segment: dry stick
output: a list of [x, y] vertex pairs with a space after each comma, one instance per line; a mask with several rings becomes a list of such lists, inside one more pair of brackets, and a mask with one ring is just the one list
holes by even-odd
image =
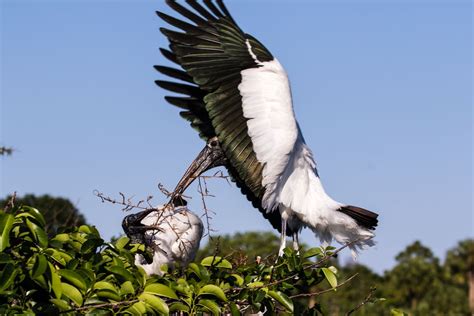
[[4, 207], [4, 211], [5, 213], [9, 213], [10, 209], [13, 209], [15, 207], [16, 197], [16, 191], [14, 191], [12, 195]]
[[349, 282], [358, 275], [358, 272], [336, 286], [329, 289], [324, 290], [316, 292], [307, 293], [297, 294], [289, 297], [290, 299], [302, 297], [310, 297], [315, 296], [329, 292], [333, 291], [338, 288], [343, 286]]
[[[101, 199], [102, 202], [109, 202], [109, 203], [122, 205], [124, 206], [123, 211], [128, 211], [132, 210], [136, 208], [144, 210], [148, 210], [151, 208], [140, 206], [141, 203], [145, 202], [144, 200], [140, 200], [137, 204], [135, 204], [130, 200], [133, 198], [126, 199], [124, 194], [120, 192], [119, 193], [122, 198], [122, 201], [119, 201], [108, 196], [106, 196], [98, 190], [94, 190], [93, 193], [96, 196]], [[151, 199], [150, 196], [147, 198], [147, 202]]]
[[[207, 208], [207, 203], [206, 205], [205, 197], [210, 196], [212, 196], [209, 192], [207, 188], [207, 184], [205, 179], [204, 177], [201, 183], [201, 177], [198, 177], [198, 192], [199, 192], [201, 196], [201, 200], [203, 207], [204, 213], [206, 220], [206, 225], [207, 231], [206, 235], [202, 236], [204, 237], [207, 235], [211, 236], [210, 235], [211, 231], [213, 231], [210, 226], [210, 221], [212, 218], [209, 214], [213, 212]], [[204, 187], [203, 185], [202, 183], [204, 183]]]
[[359, 309], [367, 303], [369, 302], [376, 290], [376, 288], [372, 287], [374, 288], [371, 288], [369, 293], [361, 303], [360, 303], [354, 308], [348, 312], [347, 311], [346, 316], [352, 315], [351, 314]]

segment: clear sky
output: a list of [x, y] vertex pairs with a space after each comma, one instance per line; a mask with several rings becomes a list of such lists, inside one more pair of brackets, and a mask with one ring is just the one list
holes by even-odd
[[[359, 260], [380, 272], [391, 267], [397, 253], [418, 238], [440, 257], [459, 240], [473, 236], [472, 173], [472, 9], [470, 1], [289, 1], [228, 1], [228, 7], [242, 28], [259, 39], [282, 63], [290, 76], [296, 114], [307, 142], [314, 152], [322, 180], [329, 194], [338, 201], [361, 206], [381, 213], [376, 247], [363, 253]], [[106, 238], [120, 234], [123, 214], [119, 207], [102, 203], [92, 194], [95, 189], [115, 197], [120, 191], [138, 200], [153, 194], [155, 205], [166, 201], [156, 187], [159, 182], [172, 189], [203, 143], [172, 106], [163, 101], [164, 92], [153, 83], [161, 77], [151, 66], [167, 63], [157, 50], [167, 44], [157, 28], [164, 25], [155, 15], [155, 9], [170, 12], [161, 1], [81, 1], [1, 0], [1, 126], [0, 145], [12, 146], [17, 150], [13, 156], [0, 158], [1, 197], [16, 191], [20, 194], [47, 194], [70, 198]], [[216, 197], [208, 200], [209, 208], [215, 211], [211, 226], [220, 233], [254, 230], [271, 230], [270, 226], [234, 187], [221, 180], [211, 180], [208, 187]], [[202, 213], [198, 194], [194, 185], [188, 193], [195, 197], [189, 205], [197, 213]], [[309, 245], [320, 245], [308, 231], [302, 238]]]

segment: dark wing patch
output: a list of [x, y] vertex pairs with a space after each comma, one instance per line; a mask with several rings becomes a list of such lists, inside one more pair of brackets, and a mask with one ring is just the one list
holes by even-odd
[[167, 97], [168, 102], [186, 110], [180, 114], [199, 130], [201, 135], [208, 139], [212, 136], [217, 136], [229, 162], [229, 172], [243, 192], [271, 223], [274, 228], [280, 230], [281, 218], [278, 212], [267, 214], [261, 207], [261, 199], [265, 190], [261, 185], [263, 165], [257, 160], [247, 128], [247, 119], [243, 117], [241, 96], [238, 87], [241, 81], [241, 70], [260, 67], [249, 53], [246, 42], [248, 40], [257, 59], [262, 62], [274, 60], [272, 54], [257, 40], [251, 36], [242, 32], [228, 12], [222, 1], [213, 2], [206, 0], [202, 4], [192, 0], [186, 1], [195, 12], [174, 1], [169, 0], [165, 2], [177, 13], [189, 21], [184, 21], [160, 12], [156, 12], [163, 20], [179, 30], [160, 29], [170, 42], [170, 51], [162, 50], [163, 56], [182, 67], [184, 71], [167, 67], [157, 66], [156, 69], [167, 76], [184, 81], [187, 84], [164, 81], [157, 81], [158, 85], [170, 91], [185, 95], [184, 97]]

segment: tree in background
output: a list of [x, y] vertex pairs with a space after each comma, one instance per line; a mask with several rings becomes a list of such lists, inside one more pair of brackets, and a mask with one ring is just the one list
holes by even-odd
[[474, 314], [474, 239], [465, 239], [467, 240], [460, 241], [456, 247], [447, 252], [444, 268], [444, 277], [449, 283], [459, 291], [460, 290], [468, 294], [469, 300], [469, 307], [472, 314]]
[[[64, 198], [47, 195], [36, 196], [32, 194], [27, 194], [22, 197], [16, 197], [14, 200], [15, 205], [21, 206], [22, 205], [26, 205], [34, 207], [41, 211], [46, 221], [46, 231], [50, 236], [56, 234], [60, 227], [71, 227], [86, 224], [85, 218], [70, 200]], [[13, 198], [9, 195], [6, 199], [0, 200], [0, 208], [4, 207]]]
[[209, 241], [207, 245], [199, 250], [197, 257], [198, 260], [205, 257], [214, 255], [217, 252], [222, 255], [228, 255], [234, 258], [239, 258], [243, 261], [248, 263], [256, 260], [257, 256], [264, 258], [275, 255], [275, 254], [279, 247], [280, 241], [278, 237], [272, 232], [247, 232], [243, 233], [237, 233], [233, 235], [225, 235], [212, 237]]
[[437, 279], [440, 271], [439, 260], [435, 257], [430, 249], [424, 246], [417, 240], [396, 256], [397, 265], [387, 275], [387, 281], [390, 288], [394, 290], [393, 297], [394, 302], [404, 308], [413, 310], [417, 310], [421, 301], [433, 286], [433, 284]]
[[[381, 315], [386, 314], [388, 310], [387, 306], [378, 300], [378, 298], [384, 297], [382, 293], [384, 279], [369, 268], [361, 264], [351, 264], [338, 267], [338, 276], [341, 281], [346, 280], [352, 276], [357, 275], [349, 284], [340, 288], [331, 295], [323, 295], [316, 298], [316, 302], [325, 308], [325, 315], [345, 315], [351, 311], [350, 315]], [[378, 302], [376, 305], [372, 303]], [[361, 304], [360, 308], [357, 307]]]
[[431, 250], [423, 245], [417, 240], [396, 256], [397, 264], [393, 269], [385, 273], [385, 280], [383, 288], [383, 294], [389, 301], [392, 306], [407, 311], [412, 315], [470, 315], [467, 302], [467, 291], [464, 291], [453, 283], [451, 277], [446, 277], [446, 273], [443, 273], [443, 267], [439, 264], [439, 259], [434, 256]]

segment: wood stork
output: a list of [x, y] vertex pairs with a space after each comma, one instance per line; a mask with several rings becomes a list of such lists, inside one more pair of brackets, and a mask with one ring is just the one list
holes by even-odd
[[148, 275], [163, 275], [161, 268], [164, 264], [171, 268], [177, 263], [185, 267], [189, 262], [193, 260], [197, 252], [203, 233], [203, 224], [200, 218], [185, 206], [178, 206], [171, 204], [167, 204], [156, 209], [144, 211], [126, 216], [123, 220], [122, 225], [125, 232], [132, 242], [144, 244], [154, 254], [150, 263], [142, 254], [136, 254], [135, 259], [135, 264], [142, 267]]
[[289, 80], [283, 67], [257, 39], [241, 30], [221, 0], [204, 0], [204, 5], [192, 0], [186, 1], [187, 6], [168, 0], [167, 4], [184, 19], [179, 19], [158, 11], [158, 16], [178, 30], [160, 29], [170, 42], [169, 49], [161, 49], [163, 56], [183, 69], [161, 66], [154, 66], [161, 73], [180, 82], [156, 80], [158, 86], [181, 95], [165, 97], [168, 102], [184, 110], [180, 113], [207, 143], [205, 148], [187, 171], [176, 190], [179, 195], [200, 173], [218, 165], [224, 165], [242, 192], [273, 226], [281, 232], [280, 255], [286, 245], [286, 235], [292, 235], [296, 249], [299, 231], [304, 227], [309, 227], [326, 245], [333, 239], [343, 244], [350, 243], [354, 256], [358, 249], [373, 245], [374, 230], [377, 225], [377, 214], [361, 208], [337, 202], [327, 195], [321, 183], [312, 152], [306, 144], [294, 114]]

